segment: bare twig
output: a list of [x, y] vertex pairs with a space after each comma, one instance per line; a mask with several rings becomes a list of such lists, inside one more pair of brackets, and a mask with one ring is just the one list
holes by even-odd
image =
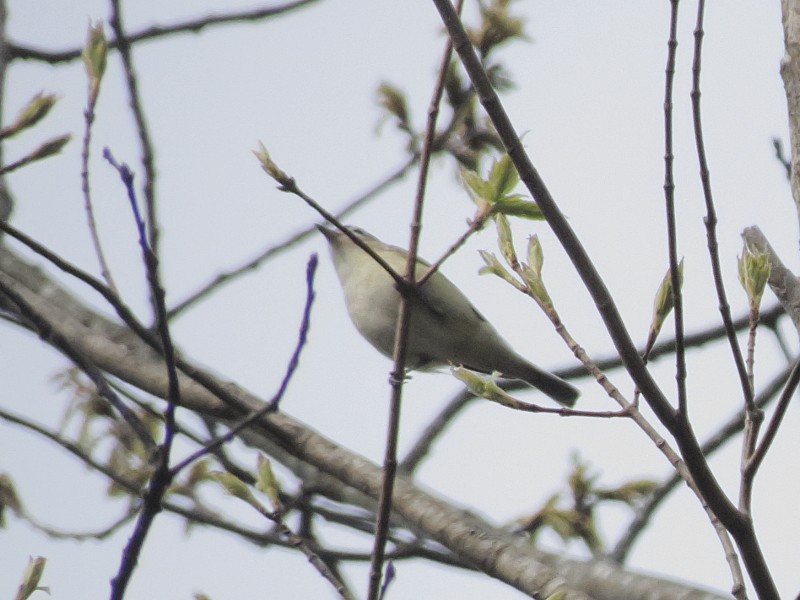
[[[397, 466], [397, 451], [402, 393], [405, 373], [408, 337], [413, 309], [408, 294], [401, 294], [400, 306], [396, 328], [393, 356], [394, 363], [390, 381], [392, 387], [383, 468], [383, 477], [376, 518], [376, 529], [369, 577], [368, 600], [378, 600], [381, 590], [385, 547], [392, 507], [392, 497]], [[433, 143], [435, 138], [438, 113], [453, 48], [448, 37], [439, 67], [437, 77], [429, 106], [427, 123], [420, 158], [420, 164], [413, 216], [410, 227], [411, 231], [404, 279], [407, 287], [418, 289], [416, 282], [417, 253], [428, 172]], [[459, 13], [463, 2], [458, 0], [455, 10]]]
[[677, 227], [675, 211], [675, 189], [673, 165], [674, 161], [673, 138], [673, 87], [677, 46], [678, 0], [671, 0], [667, 64], [665, 71], [666, 78], [665, 85], [664, 114], [665, 148], [664, 160], [665, 164], [665, 181], [663, 186], [666, 206], [666, 222], [668, 238], [668, 251], [672, 293], [674, 305], [676, 379], [678, 400], [678, 413], [686, 416], [687, 410], [686, 385], [686, 372], [682, 292], [680, 282], [679, 263], [677, 247]]
[[754, 478], [757, 471], [764, 459], [776, 436], [781, 423], [789, 404], [800, 381], [800, 361], [795, 363], [785, 387], [781, 395], [776, 409], [758, 446], [753, 453], [744, 467], [743, 477], [750, 481]]
[[[643, 533], [655, 511], [671, 492], [675, 490], [683, 480], [678, 474], [674, 474], [659, 486], [651, 497], [641, 506], [637, 510], [634, 518], [624, 535], [619, 539], [613, 550], [609, 553], [609, 557], [618, 562], [624, 562], [636, 539]], [[705, 456], [710, 456], [721, 448], [737, 434], [743, 430], [745, 415], [744, 407], [725, 423], [709, 438], [702, 444], [702, 450]], [[780, 391], [787, 380], [791, 369], [787, 368], [771, 380], [756, 398], [755, 403], [760, 408], [766, 406]]]
[[204, 455], [215, 451], [231, 440], [247, 427], [268, 414], [278, 410], [279, 404], [298, 365], [300, 354], [305, 346], [310, 326], [310, 315], [315, 295], [313, 285], [315, 275], [318, 262], [316, 254], [312, 254], [307, 264], [306, 273], [307, 296], [298, 335], [298, 340], [278, 390], [270, 401], [261, 408], [252, 412], [229, 429], [227, 433], [212, 440], [173, 467], [172, 471], [173, 477], [187, 466]]
[[[135, 121], [142, 154], [141, 159], [144, 170], [143, 187], [147, 225], [147, 242], [153, 253], [157, 256], [159, 248], [159, 233], [156, 208], [156, 175], [154, 150], [144, 112], [138, 87], [138, 82], [132, 60], [131, 45], [123, 26], [121, 0], [111, 0], [111, 13], [110, 24], [116, 38], [117, 46], [123, 66], [131, 110]], [[154, 313], [158, 310], [154, 305]]]
[[697, 154], [700, 170], [700, 174], [706, 207], [705, 223], [706, 227], [708, 251], [718, 298], [719, 310], [727, 331], [730, 346], [742, 389], [745, 404], [752, 407], [753, 393], [748, 380], [746, 367], [732, 323], [731, 315], [723, 280], [716, 232], [717, 218], [711, 187], [709, 168], [705, 150], [701, 114], [701, 96], [700, 85], [703, 30], [704, 0], [698, 2], [698, 13], [695, 34], [694, 58], [692, 67], [693, 81], [691, 96], [693, 121]]
[[[106, 148], [103, 156], [117, 170], [126, 189], [134, 217], [150, 290], [152, 304], [155, 310], [155, 321], [163, 352], [168, 381], [167, 405], [164, 414], [164, 438], [159, 448], [159, 454], [144, 497], [143, 506], [132, 535], [124, 549], [118, 572], [111, 582], [111, 600], [122, 599], [154, 519], [162, 507], [162, 500], [173, 479], [169, 466], [170, 455], [175, 433], [175, 411], [180, 402], [180, 392], [174, 351], [166, 315], [165, 292], [160, 280], [159, 266], [156, 252], [150, 244], [145, 223], [140, 213], [133, 182], [133, 174], [125, 164], [118, 164]], [[115, 6], [115, 16], [118, 9], [118, 0], [112, 0]]]
[[[126, 38], [128, 43], [133, 44], [143, 41], [154, 40], [180, 33], [198, 33], [208, 27], [218, 25], [257, 21], [280, 15], [310, 5], [319, 0], [296, 0], [282, 5], [217, 15], [210, 15], [171, 25], [163, 25], [153, 26], [138, 32], [129, 34]], [[81, 53], [81, 49], [74, 49], [57, 52], [44, 51], [15, 44], [8, 44], [8, 52], [11, 59], [34, 60], [51, 64], [70, 62], [79, 58]], [[117, 48], [118, 44], [115, 40], [109, 44], [109, 48]]]
[[[87, 56], [85, 60], [87, 67], [87, 81], [88, 85], [87, 104], [84, 114], [84, 132], [81, 150], [81, 165], [80, 176], [87, 222], [91, 238], [101, 271], [101, 275], [113, 292], [118, 295], [118, 291], [114, 282], [103, 251], [95, 218], [91, 193], [89, 162], [91, 146], [92, 128], [95, 118], [95, 109], [99, 97], [100, 87], [105, 66], [105, 45], [102, 46], [102, 56], [97, 59], [98, 65]], [[92, 47], [94, 31], [90, 26], [89, 38], [87, 42], [87, 51]], [[105, 41], [101, 33], [99, 38], [103, 45]], [[102, 25], [98, 25], [97, 31], [102, 32]]]
[[[219, 274], [168, 311], [169, 318], [173, 319], [198, 302], [223, 286], [231, 283], [247, 273], [256, 269], [265, 262], [279, 255], [300, 243], [317, 231], [313, 226], [292, 235], [284, 241], [272, 245], [261, 252], [254, 258], [234, 269]], [[393, 172], [384, 177], [376, 184], [335, 213], [336, 219], [341, 219], [373, 199], [391, 185], [403, 178], [417, 161], [418, 156], [414, 155]]]

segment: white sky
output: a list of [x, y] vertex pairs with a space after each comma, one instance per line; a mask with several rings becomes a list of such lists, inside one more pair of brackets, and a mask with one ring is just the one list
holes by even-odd
[[[422, 124], [443, 40], [434, 7], [426, 1], [323, 1], [312, 8], [265, 23], [228, 26], [137, 46], [134, 56], [157, 154], [164, 276], [172, 304], [212, 278], [317, 219], [299, 199], [279, 193], [250, 153], [260, 139], [306, 192], [334, 210], [401, 165], [403, 140], [387, 126], [376, 136], [375, 88], [384, 79], [408, 91], [415, 123]], [[667, 266], [663, 215], [663, 92], [668, 3], [522, 0], [514, 11], [526, 16], [532, 43], [511, 45], [500, 55], [519, 86], [503, 100], [548, 186], [603, 274], [635, 339], [645, 339], [654, 291]], [[215, 295], [176, 323], [173, 333], [186, 354], [266, 397], [274, 392], [293, 347], [304, 295], [304, 265], [311, 251], [321, 254], [311, 338], [282, 407], [329, 437], [377, 461], [382, 454], [390, 364], [359, 338], [349, 323], [323, 241], [317, 237]], [[758, 223], [791, 268], [797, 245], [797, 219], [782, 169], [773, 156], [771, 137], [787, 138], [786, 105], [778, 69], [783, 47], [779, 2], [708, 3], [704, 49], [703, 116], [714, 192], [720, 219], [718, 234], [731, 304], [737, 316], [746, 308], [734, 267], [743, 227]], [[424, 486], [499, 523], [534, 509], [564, 480], [573, 450], [588, 458], [607, 486], [633, 478], [666, 476], [668, 464], [628, 421], [560, 419], [514, 413], [489, 404], [474, 405], [450, 430], [419, 474]], [[96, 270], [83, 212], [78, 167], [85, 85], [80, 63], [52, 67], [18, 62], [8, 72], [5, 121], [40, 89], [62, 97], [46, 122], [8, 145], [5, 156], [12, 160], [50, 135], [71, 132], [76, 137], [63, 154], [8, 178], [17, 203], [13, 224], [86, 269]], [[198, 529], [184, 537], [181, 521], [161, 515], [140, 561], [128, 598], [188, 598], [198, 590], [213, 597], [333, 597], [333, 593], [298, 554], [256, 549], [227, 535]], [[123, 507], [105, 500], [103, 482], [51, 444], [0, 422], [0, 470], [10, 473], [32, 514], [64, 530], [102, 529]], [[146, 311], [144, 280], [124, 192], [99, 154], [104, 145], [142, 174], [117, 56], [111, 56], [98, 111], [92, 170], [96, 210], [114, 274], [129, 304]], [[686, 256], [686, 322], [691, 332], [718, 316], [705, 249], [704, 213], [688, 107], [694, 3], [683, 3], [675, 99], [676, 178], [681, 254]], [[0, 538], [0, 597], [12, 596], [29, 554], [48, 557], [44, 579], [55, 599], [104, 597], [130, 529], [104, 542], [52, 542], [11, 517]], [[721, 549], [696, 500], [683, 490], [672, 497], [630, 559], [633, 566], [726, 591], [731, 585]], [[496, 247], [491, 230], [478, 235], [444, 269], [520, 352], [547, 368], [573, 365], [574, 360], [538, 310], [497, 280], [478, 276], [478, 249]], [[791, 466], [798, 453], [796, 412], [793, 408], [757, 482], [754, 506], [756, 523], [782, 595], [795, 596], [800, 585], [791, 548], [800, 534], [793, 503], [799, 491]], [[0, 322], [1, 405], [49, 424], [58, 423], [65, 400], [50, 380], [66, 363], [33, 337]], [[82, 45], [88, 21], [108, 16], [106, 2], [11, 1], [9, 31], [16, 42], [55, 51]], [[545, 278], [567, 327], [592, 356], [606, 356], [611, 346], [591, 302], [545, 224], [515, 224], [518, 241], [536, 231], [545, 247]], [[740, 405], [738, 385], [725, 347], [688, 354], [692, 413], [701, 439]], [[518, 598], [520, 593], [483, 577], [423, 564], [401, 563], [392, 597]], [[460, 234], [472, 208], [449, 163], [434, 163], [422, 243], [422, 254], [433, 259]], [[405, 447], [460, 386], [445, 374], [415, 375], [406, 390], [401, 446]], [[393, 243], [404, 245], [414, 188], [411, 177], [349, 220]], [[136, 1], [126, 11], [128, 30], [234, 9], [232, 3]], [[765, 382], [783, 366], [774, 342], [762, 335], [756, 382]], [[712, 462], [727, 490], [736, 491], [738, 451], [736, 442]], [[607, 410], [612, 406], [596, 386], [584, 385], [583, 406]], [[611, 511], [602, 525], [606, 540], [615, 540], [624, 515]], [[674, 378], [665, 361], [653, 369], [670, 396]], [[365, 590], [366, 566], [347, 570], [359, 595]], [[234, 500], [221, 498], [222, 510], [253, 520]], [[337, 543], [367, 548], [365, 541], [338, 538]], [[613, 380], [629, 394], [630, 382], [618, 373]]]

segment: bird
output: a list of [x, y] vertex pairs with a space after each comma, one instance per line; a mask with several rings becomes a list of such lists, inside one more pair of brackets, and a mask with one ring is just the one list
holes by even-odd
[[[407, 369], [412, 370], [433, 370], [451, 365], [487, 374], [499, 373], [504, 378], [521, 380], [538, 389], [557, 402], [568, 407], [573, 407], [579, 395], [578, 389], [560, 378], [534, 365], [515, 352], [496, 330], [453, 283], [438, 270], [407, 300], [413, 302], [407, 349]], [[396, 282], [384, 268], [342, 231], [321, 225], [316, 226], [328, 241], [332, 261], [343, 291], [349, 316], [359, 333], [376, 349], [387, 357], [392, 357], [401, 298]], [[407, 250], [385, 243], [360, 228], [348, 226], [349, 231], [361, 240], [379, 256], [398, 274], [405, 274]], [[415, 278], [421, 278], [431, 265], [418, 258]]]

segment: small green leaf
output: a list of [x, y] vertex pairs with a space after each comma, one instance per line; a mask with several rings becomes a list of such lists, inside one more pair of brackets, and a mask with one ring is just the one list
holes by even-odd
[[504, 197], [496, 201], [492, 206], [492, 212], [532, 220], [544, 220], [544, 216], [541, 210], [535, 202], [529, 200], [525, 200], [522, 195], [517, 194], [513, 194]]
[[0, 138], [12, 137], [23, 130], [31, 127], [43, 119], [50, 111], [58, 99], [54, 94], [44, 94], [40, 92], [31, 99], [20, 111], [11, 125], [2, 129], [0, 133]]
[[518, 262], [514, 248], [511, 229], [507, 218], [501, 214], [495, 215], [495, 221], [498, 233], [498, 245], [506, 261], [513, 269]]
[[45, 565], [46, 561], [45, 557], [38, 556], [30, 558], [23, 575], [23, 577], [14, 600], [25, 600], [31, 596], [35, 591], [40, 590], [50, 593], [46, 587], [40, 587], [39, 584]]
[[771, 271], [771, 266], [767, 253], [752, 250], [745, 244], [741, 257], [738, 258], [739, 279], [748, 297], [751, 307], [756, 308], [760, 305], [766, 285], [768, 281]]
[[503, 156], [493, 164], [490, 170], [488, 181], [494, 191], [495, 199], [498, 200], [506, 196], [516, 187], [519, 182], [519, 176], [508, 154], [503, 154]]
[[505, 269], [497, 258], [493, 253], [483, 250], [478, 251], [486, 264], [486, 265], [479, 270], [479, 274], [492, 274], [502, 278], [513, 285], [517, 284], [516, 279]]
[[514, 399], [497, 385], [493, 376], [488, 376], [479, 374], [459, 366], [451, 368], [452, 374], [458, 379], [465, 383], [470, 391], [477, 396], [493, 401], [506, 406], [516, 407], [517, 403]]
[[260, 163], [263, 170], [277, 182], [283, 186], [291, 185], [293, 182], [292, 178], [278, 167], [276, 163], [272, 160], [268, 151], [262, 142], [259, 142], [259, 149], [252, 151]]
[[227, 493], [244, 501], [258, 509], [260, 505], [255, 498], [247, 485], [241, 480], [229, 472], [224, 472], [217, 471], [210, 473], [210, 477], [221, 485]]
[[280, 491], [280, 487], [276, 479], [272, 470], [270, 461], [260, 453], [257, 459], [257, 471], [256, 488], [267, 496], [276, 512], [282, 512], [282, 504], [279, 497]]
[[460, 174], [463, 182], [468, 193], [474, 202], [481, 208], [490, 203], [491, 189], [488, 183], [482, 179], [478, 173], [474, 171], [464, 168], [460, 168]]
[[377, 92], [378, 104], [386, 110], [388, 114], [394, 116], [397, 120], [402, 129], [408, 128], [410, 122], [406, 99], [404, 94], [396, 87], [386, 82], [384, 82], [379, 85]]
[[[654, 301], [653, 314], [651, 324], [651, 331], [658, 333], [667, 317], [674, 307], [674, 296], [673, 292], [671, 270], [668, 269], [657, 291]], [[678, 277], [681, 287], [683, 280], [683, 269], [684, 261], [682, 257], [679, 263], [678, 268]]]
[[82, 59], [92, 88], [95, 92], [99, 88], [99, 84], [105, 72], [108, 44], [105, 37], [102, 23], [99, 22], [94, 25], [90, 25], [86, 44], [81, 54]]
[[526, 263], [521, 264], [522, 276], [531, 294], [545, 307], [551, 307], [553, 304], [540, 273], [537, 273]]

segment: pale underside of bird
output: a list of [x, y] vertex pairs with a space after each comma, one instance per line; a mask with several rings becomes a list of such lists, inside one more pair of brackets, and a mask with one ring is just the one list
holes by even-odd
[[[554, 375], [537, 367], [516, 353], [455, 285], [437, 270], [419, 289], [418, 295], [410, 294], [411, 319], [407, 349], [407, 367], [412, 370], [427, 370], [453, 365], [488, 374], [499, 373], [506, 378], [523, 380], [562, 404], [572, 406], [580, 393], [575, 387]], [[362, 336], [384, 355], [392, 357], [401, 297], [394, 279], [371, 257], [343, 232], [319, 226], [329, 243], [334, 266], [343, 289], [350, 318]], [[400, 276], [405, 272], [407, 252], [400, 248], [388, 245], [360, 229], [348, 228], [372, 249]], [[422, 277], [429, 267], [427, 262], [417, 260], [416, 277]]]

